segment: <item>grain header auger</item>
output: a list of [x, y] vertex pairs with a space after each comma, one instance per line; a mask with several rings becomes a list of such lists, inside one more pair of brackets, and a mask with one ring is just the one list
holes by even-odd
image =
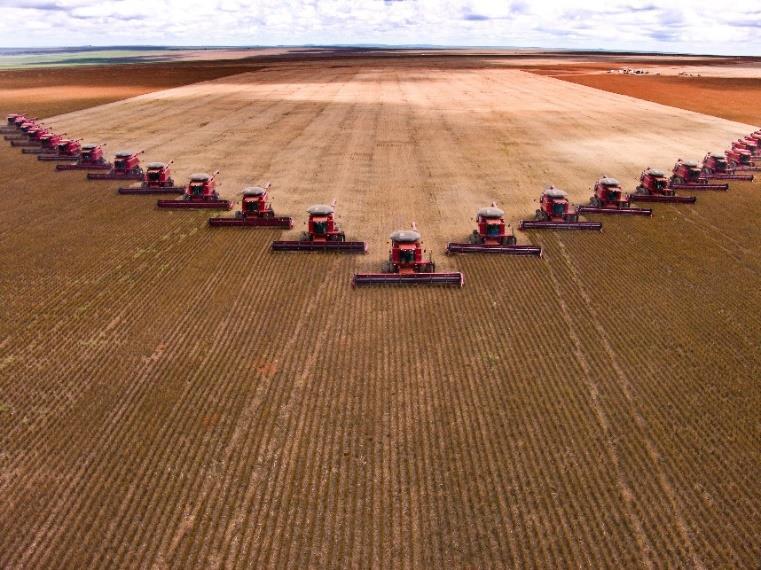
[[469, 237], [468, 243], [447, 243], [446, 254], [469, 253], [494, 253], [512, 255], [519, 255], [542, 256], [542, 251], [541, 247], [530, 245], [517, 245], [517, 239], [511, 230], [508, 234], [509, 225], [506, 225], [504, 217], [506, 213], [493, 202], [490, 207], [481, 208], [476, 213], [476, 221], [477, 227]]
[[154, 162], [148, 163], [140, 186], [119, 187], [118, 193], [125, 195], [156, 195], [183, 194], [186, 188], [182, 186], [176, 186], [171, 175], [171, 165], [173, 161], [167, 163], [159, 162]]
[[382, 272], [378, 273], [354, 274], [352, 281], [352, 286], [383, 285], [412, 285], [416, 284], [431, 285], [454, 286], [462, 287], [464, 280], [462, 273], [458, 272], [437, 273], [435, 264], [430, 256], [425, 260], [420, 234], [413, 223], [411, 230], [397, 230], [391, 234], [391, 248], [388, 261], [384, 263]]
[[761, 158], [757, 158], [751, 155], [751, 151], [738, 147], [736, 147], [729, 150], [725, 151], [726, 160], [730, 171], [735, 172], [757, 172], [761, 171]]
[[624, 193], [618, 181], [613, 178], [604, 176], [597, 181], [594, 188], [594, 193], [590, 200], [589, 205], [579, 207], [577, 211], [581, 214], [600, 214], [629, 215], [652, 216], [652, 209], [648, 208], [635, 208], [631, 207], [630, 195]]
[[204, 173], [200, 173], [192, 174], [189, 182], [180, 200], [158, 200], [156, 205], [160, 208], [171, 209], [215, 209], [230, 210], [231, 204], [230, 200], [221, 199], [216, 189], [216, 176], [220, 173], [217, 171], [211, 175]]
[[520, 230], [537, 229], [566, 230], [602, 230], [602, 224], [598, 222], [584, 221], [579, 221], [579, 212], [570, 204], [566, 192], [551, 186], [540, 195], [540, 208], [536, 210], [535, 220], [522, 220], [520, 224]]
[[234, 217], [218, 217], [210, 218], [208, 222], [210, 226], [215, 227], [231, 226], [242, 227], [278, 228], [289, 229], [293, 227], [293, 221], [291, 217], [281, 216], [276, 216], [270, 202], [269, 191], [272, 184], [268, 182], [264, 187], [257, 186], [247, 187], [242, 191], [241, 208], [236, 212]]
[[83, 139], [60, 139], [52, 152], [39, 154], [36, 158], [40, 161], [69, 161], [76, 160], [80, 157], [81, 147], [80, 141]]
[[737, 174], [729, 167], [726, 156], [722, 153], [718, 153], [708, 152], [704, 158], [702, 168], [702, 176], [708, 179], [746, 181], [752, 181], [755, 177], [751, 174]]
[[108, 172], [87, 173], [87, 180], [142, 180], [144, 175], [143, 169], [140, 165], [140, 155], [145, 152], [141, 150], [137, 152], [127, 151], [116, 151], [112, 169]]
[[717, 183], [710, 183], [708, 179], [702, 176], [702, 170], [697, 162], [678, 159], [672, 171], [672, 175], [669, 181], [669, 188], [676, 190], [679, 189], [725, 191], [729, 189], [729, 185], [725, 183], [721, 184]]
[[669, 181], [663, 171], [651, 168], [647, 168], [641, 173], [639, 184], [636, 188], [634, 193], [630, 195], [630, 201], [645, 202], [680, 203], [695, 203], [697, 198], [693, 196], [685, 196], [677, 195], [675, 190], [669, 186]]
[[300, 240], [286, 240], [274, 241], [271, 246], [273, 251], [323, 251], [346, 253], [367, 253], [366, 243], [362, 241], [346, 241], [344, 233], [335, 222], [335, 199], [331, 205], [319, 204], [311, 206], [306, 210], [309, 216], [307, 224], [308, 230], [303, 233]]
[[105, 145], [97, 144], [83, 144], [75, 163], [61, 164], [56, 165], [56, 171], [87, 170], [112, 170], [113, 165], [105, 159], [103, 149]]

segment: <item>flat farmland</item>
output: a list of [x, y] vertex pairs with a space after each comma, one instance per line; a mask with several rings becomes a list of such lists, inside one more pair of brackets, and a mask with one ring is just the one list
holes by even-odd
[[[629, 190], [645, 165], [669, 168], [677, 157], [700, 158], [754, 127], [495, 65], [420, 58], [278, 63], [251, 71], [51, 117], [48, 124], [109, 147], [146, 149], [146, 160], [174, 159], [178, 179], [198, 170], [221, 170], [222, 194], [232, 198], [245, 185], [272, 180], [275, 211], [295, 217], [295, 231], [208, 229], [207, 213], [158, 211], [151, 198], [117, 196], [114, 183], [84, 182], [82, 173], [61, 173], [0, 144], [0, 170], [15, 174], [2, 184], [7, 203], [0, 213], [0, 515], [0, 566], [14, 568], [119, 566], [186, 567], [722, 567], [753, 567], [761, 556], [760, 413], [761, 346], [759, 220], [761, 193], [757, 183], [735, 184], [729, 193], [702, 193], [694, 207], [656, 205], [653, 219], [604, 219], [603, 233], [522, 234], [545, 249], [544, 259], [442, 255], [446, 242], [469, 234], [475, 209], [496, 200], [514, 222], [531, 215], [542, 186], [553, 183], [584, 202], [596, 177], [604, 173], [621, 179]], [[440, 266], [465, 272], [464, 289], [350, 289], [350, 274], [380, 267], [389, 232], [414, 220]], [[367, 257], [272, 254], [269, 242], [301, 229], [307, 205], [335, 199], [347, 237], [369, 241]]]

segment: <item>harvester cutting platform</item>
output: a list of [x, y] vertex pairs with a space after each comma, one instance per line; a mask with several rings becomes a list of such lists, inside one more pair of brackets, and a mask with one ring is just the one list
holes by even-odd
[[218, 171], [211, 175], [204, 173], [199, 173], [191, 175], [190, 181], [183, 194], [182, 199], [178, 200], [158, 200], [156, 205], [160, 208], [177, 209], [218, 209], [229, 210], [231, 206], [230, 200], [225, 200], [220, 198], [216, 190], [215, 176], [220, 173]]
[[81, 150], [80, 139], [60, 139], [52, 152], [39, 154], [36, 158], [41, 161], [70, 161], [79, 159]]
[[156, 162], [148, 163], [140, 186], [120, 187], [118, 190], [119, 194], [130, 195], [152, 195], [175, 194], [183, 194], [186, 188], [182, 186], [175, 186], [170, 167], [173, 161], [168, 162], [170, 163]]
[[272, 245], [272, 251], [326, 251], [348, 253], [366, 253], [368, 249], [364, 241], [346, 241], [344, 232], [338, 226], [335, 221], [335, 201], [330, 205], [319, 204], [311, 206], [306, 210], [309, 215], [308, 228], [300, 240], [274, 241]]
[[669, 181], [663, 171], [648, 168], [640, 174], [640, 182], [635, 191], [635, 193], [630, 195], [630, 201], [649, 202], [676, 203], [695, 203], [697, 198], [693, 196], [683, 196], [677, 195], [675, 190], [669, 187]]
[[144, 172], [140, 164], [140, 156], [144, 151], [139, 152], [123, 151], [116, 152], [113, 166], [109, 172], [103, 173], [88, 173], [86, 177], [90, 180], [143, 180]]
[[725, 183], [724, 184], [710, 183], [708, 179], [702, 176], [702, 170], [697, 162], [678, 159], [672, 170], [672, 175], [669, 181], [669, 188], [676, 190], [681, 189], [725, 191], [729, 189], [729, 185]]
[[585, 221], [583, 222], [578, 220], [579, 212], [570, 204], [566, 192], [551, 186], [543, 192], [540, 198], [540, 208], [536, 210], [535, 220], [521, 220], [520, 230], [535, 229], [584, 230], [602, 230], [602, 224], [598, 222]]
[[745, 175], [743, 174], [737, 174], [730, 168], [725, 155], [721, 153], [708, 153], [703, 160], [702, 171], [702, 177], [709, 179], [747, 181], [752, 181], [754, 178], [752, 174]]
[[276, 216], [269, 200], [269, 191], [272, 183], [268, 183], [263, 187], [249, 187], [244, 189], [242, 193], [241, 208], [234, 217], [217, 217], [209, 219], [209, 225], [216, 227], [227, 226], [281, 228], [290, 229], [293, 225], [292, 217]]
[[56, 171], [83, 170], [111, 170], [114, 166], [105, 159], [103, 152], [103, 145], [95, 144], [86, 144], [82, 145], [76, 162], [68, 164], [60, 164], [56, 165]]
[[541, 256], [542, 252], [541, 247], [530, 245], [517, 245], [516, 237], [512, 232], [508, 233], [504, 217], [504, 211], [497, 207], [495, 202], [491, 206], [479, 209], [476, 214], [477, 229], [473, 230], [468, 243], [449, 243], [446, 250], [447, 254], [464, 253], [496, 253], [512, 255], [528, 255]]
[[435, 265], [430, 256], [425, 260], [421, 242], [421, 236], [413, 223], [412, 230], [398, 230], [391, 234], [391, 249], [388, 260], [384, 265], [382, 273], [354, 274], [352, 282], [352, 286], [395, 284], [409, 285], [418, 284], [454, 286], [462, 287], [464, 280], [462, 272], [436, 273]]
[[596, 183], [594, 189], [594, 193], [590, 200], [590, 204], [586, 206], [582, 206], [577, 209], [580, 214], [593, 214], [597, 213], [623, 215], [637, 215], [652, 216], [652, 210], [648, 208], [631, 208], [629, 195], [624, 193], [617, 179], [609, 177], [602, 177]]

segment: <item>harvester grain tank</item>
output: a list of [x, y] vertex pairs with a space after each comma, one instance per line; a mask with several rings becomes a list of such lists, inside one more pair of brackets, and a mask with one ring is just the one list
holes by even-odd
[[231, 202], [220, 198], [216, 189], [216, 177], [219, 171], [211, 175], [204, 173], [198, 173], [191, 175], [190, 180], [180, 200], [158, 200], [156, 205], [160, 208], [177, 209], [218, 209], [229, 210], [231, 207]]
[[215, 227], [229, 226], [246, 227], [279, 228], [290, 229], [293, 225], [292, 217], [276, 216], [270, 202], [269, 191], [272, 183], [268, 183], [262, 187], [258, 186], [247, 187], [242, 191], [241, 208], [235, 213], [235, 217], [217, 217], [209, 219], [209, 225]]
[[734, 173], [729, 167], [726, 156], [722, 153], [708, 153], [704, 158], [702, 168], [702, 176], [708, 179], [747, 181], [752, 181], [754, 177], [750, 174], [746, 175]]
[[579, 207], [577, 211], [581, 214], [593, 214], [598, 213], [620, 215], [629, 215], [652, 216], [652, 210], [648, 208], [632, 208], [629, 195], [624, 193], [618, 180], [610, 177], [602, 177], [596, 183], [594, 189], [594, 193], [591, 198], [589, 205]]
[[347, 253], [366, 253], [367, 249], [365, 242], [359, 241], [346, 241], [345, 234], [335, 222], [335, 200], [331, 205], [317, 204], [312, 206], [307, 209], [308, 216], [307, 229], [302, 235], [301, 240], [282, 240], [272, 242], [272, 251], [325, 251]]
[[79, 158], [81, 150], [80, 139], [60, 139], [54, 149], [55, 152], [39, 154], [36, 158], [41, 161], [69, 161], [76, 160]]
[[723, 191], [728, 190], [729, 185], [725, 183], [724, 184], [710, 183], [708, 179], [702, 176], [702, 170], [697, 162], [680, 159], [678, 159], [672, 170], [672, 175], [669, 181], [669, 188], [676, 190], [681, 189]]
[[535, 229], [581, 230], [602, 230], [602, 224], [598, 222], [584, 221], [579, 221], [579, 213], [571, 204], [566, 193], [550, 185], [540, 196], [540, 208], [536, 210], [535, 220], [523, 220], [520, 224], [520, 230]]
[[150, 195], [183, 194], [186, 188], [182, 186], [176, 186], [171, 175], [171, 165], [173, 161], [167, 163], [161, 162], [152, 162], [147, 164], [142, 180], [142, 184], [138, 186], [121, 187], [117, 190], [120, 194], [131, 195]]
[[417, 284], [455, 286], [462, 287], [464, 280], [462, 273], [458, 272], [436, 272], [436, 266], [429, 254], [428, 258], [423, 257], [425, 252], [422, 248], [421, 236], [413, 223], [412, 230], [397, 230], [391, 234], [391, 248], [388, 261], [384, 263], [383, 271], [379, 273], [353, 274], [352, 286], [395, 284], [408, 285]]
[[476, 228], [469, 237], [468, 243], [449, 243], [446, 250], [447, 254], [466, 253], [495, 253], [513, 255], [528, 255], [541, 256], [542, 252], [541, 247], [530, 245], [518, 245], [516, 237], [512, 232], [508, 232], [509, 227], [504, 220], [505, 212], [492, 203], [490, 207], [481, 208], [476, 213]]
[[695, 203], [697, 198], [693, 196], [683, 196], [677, 195], [675, 190], [669, 186], [669, 181], [663, 171], [651, 168], [647, 168], [641, 173], [639, 184], [634, 193], [630, 195], [630, 201], [647, 202], [678, 203]]
[[90, 180], [142, 180], [144, 175], [143, 169], [140, 165], [140, 155], [145, 151], [141, 151], [136, 152], [128, 151], [120, 151], [116, 152], [112, 168], [109, 172], [88, 173], [87, 178]]
[[83, 170], [111, 170], [114, 166], [105, 159], [103, 148], [104, 145], [98, 144], [86, 144], [81, 146], [80, 152], [76, 162], [67, 164], [60, 164], [56, 165], [56, 171]]

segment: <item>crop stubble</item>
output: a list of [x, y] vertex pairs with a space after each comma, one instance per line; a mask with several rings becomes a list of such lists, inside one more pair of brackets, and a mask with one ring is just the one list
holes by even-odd
[[[284, 69], [260, 77], [250, 74], [146, 96], [58, 118], [53, 123], [111, 144], [146, 147], [150, 158], [177, 158], [178, 173], [220, 166], [228, 196], [246, 183], [273, 180], [277, 213], [294, 214], [299, 228], [306, 204], [336, 198], [348, 236], [368, 239], [373, 252], [365, 258], [269, 254], [273, 231], [209, 231], [202, 213], [157, 212], [149, 199], [116, 197], [108, 185], [84, 184], [80, 174], [54, 175], [31, 158], [0, 148], [3, 169], [20, 168], [5, 190], [13, 199], [0, 215], [1, 290], [4, 300], [0, 348], [3, 442], [0, 565], [20, 567], [103, 564], [177, 566], [373, 564], [379, 566], [515, 565], [748, 565], [759, 558], [758, 432], [759, 322], [756, 290], [761, 260], [753, 244], [761, 202], [755, 185], [735, 185], [729, 194], [701, 194], [696, 208], [658, 207], [653, 220], [606, 220], [602, 235], [536, 235], [547, 259], [436, 258], [467, 273], [464, 290], [350, 290], [350, 272], [377, 266], [384, 254], [387, 231], [415, 219], [435, 253], [450, 239], [467, 234], [473, 209], [495, 197], [515, 219], [526, 214], [544, 182], [556, 181], [580, 201], [600, 169], [629, 181], [641, 167], [723, 144], [748, 127], [512, 71], [432, 70], [426, 75], [380, 63], [376, 68]], [[53, 196], [62, 212], [40, 217]]]

